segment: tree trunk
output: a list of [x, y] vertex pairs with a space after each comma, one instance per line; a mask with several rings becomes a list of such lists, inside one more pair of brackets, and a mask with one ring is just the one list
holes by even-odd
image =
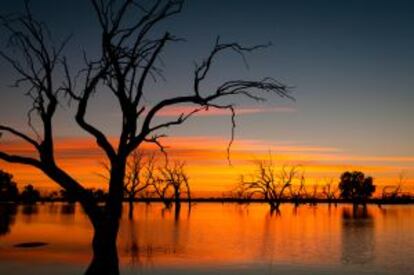
[[93, 239], [92, 243], [93, 253], [93, 258], [85, 274], [88, 275], [119, 275], [119, 266], [117, 250], [116, 242], [119, 226], [119, 220], [114, 221], [110, 221], [103, 223], [100, 225], [95, 225]]
[[117, 238], [122, 211], [123, 189], [123, 183], [125, 168], [125, 161], [121, 159], [114, 164], [112, 164], [111, 176], [109, 186], [109, 193], [102, 215], [91, 218], [94, 228], [94, 235], [92, 243], [93, 253], [93, 259], [85, 274], [88, 275], [119, 275], [119, 264], [117, 250]]
[[270, 208], [271, 208], [270, 210], [271, 214], [276, 213], [278, 216], [280, 213], [279, 207], [281, 202], [280, 200], [275, 200], [273, 201], [268, 202], [270, 203]]

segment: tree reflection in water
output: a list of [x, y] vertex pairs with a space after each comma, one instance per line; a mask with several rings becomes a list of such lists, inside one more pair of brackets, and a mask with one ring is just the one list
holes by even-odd
[[65, 203], [61, 205], [60, 213], [63, 215], [74, 215], [75, 213], [75, 205], [76, 207], [75, 203]]
[[348, 208], [343, 208], [342, 213], [342, 256], [341, 260], [343, 264], [360, 265], [364, 265], [370, 263], [375, 259], [375, 222], [373, 217], [368, 210], [367, 206], [358, 207], [353, 205], [352, 209]]
[[7, 204], [0, 204], [0, 236], [6, 235], [10, 232], [11, 228], [15, 221], [15, 217], [17, 212], [17, 207], [15, 204], [11, 204], [5, 203]]
[[39, 210], [37, 205], [35, 204], [24, 204], [22, 210], [22, 214], [26, 216], [30, 216], [33, 215], [38, 214]]

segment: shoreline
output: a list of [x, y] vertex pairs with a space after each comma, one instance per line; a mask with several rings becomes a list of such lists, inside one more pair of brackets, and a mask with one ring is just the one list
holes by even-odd
[[[281, 203], [286, 204], [302, 205], [307, 204], [313, 205], [322, 204], [363, 204], [365, 203], [355, 203], [351, 200], [337, 199], [310, 198], [308, 199], [290, 199], [288, 198], [280, 200]], [[263, 199], [249, 199], [227, 198], [212, 197], [210, 198], [192, 198], [190, 202], [193, 203], [235, 203], [239, 204], [262, 203], [264, 204], [269, 203]], [[377, 198], [368, 199], [365, 204], [384, 205], [399, 205], [414, 204], [414, 198], [408, 197], [410, 198], [385, 199]], [[50, 199], [44, 198], [32, 203], [18, 202], [20, 201], [12, 202], [8, 201], [0, 202], [0, 204], [9, 204], [28, 205], [38, 203], [51, 203], [58, 202], [75, 203], [78, 201], [72, 201], [61, 199]], [[133, 203], [162, 203], [162, 200], [158, 198], [138, 198], [133, 200]], [[181, 201], [182, 204], [188, 204], [189, 202], [188, 198], [182, 198]], [[123, 203], [130, 203], [130, 200], [123, 200]], [[105, 202], [102, 200], [98, 202]]]

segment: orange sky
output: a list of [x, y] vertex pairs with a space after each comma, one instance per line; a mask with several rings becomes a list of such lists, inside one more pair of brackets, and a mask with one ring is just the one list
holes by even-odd
[[[397, 183], [400, 172], [405, 174], [404, 190], [409, 191], [414, 184], [414, 157], [384, 156], [350, 155], [338, 148], [284, 143], [271, 143], [258, 140], [239, 139], [234, 142], [231, 152], [231, 165], [227, 162], [226, 148], [228, 140], [216, 137], [182, 137], [166, 137], [163, 142], [167, 147], [171, 158], [186, 162], [191, 185], [194, 193], [200, 195], [219, 195], [230, 190], [237, 182], [241, 174], [248, 175], [254, 171], [254, 160], [267, 159], [270, 151], [275, 164], [300, 165], [306, 176], [308, 185], [322, 184], [328, 179], [332, 178], [336, 181], [342, 171], [358, 169], [374, 177], [377, 185], [388, 185]], [[105, 160], [104, 156], [91, 138], [57, 138], [56, 143], [56, 153], [59, 164], [83, 184], [88, 187], [106, 187], [103, 179], [99, 174], [103, 172], [101, 163]], [[20, 165], [12, 165], [0, 161], [0, 167], [14, 174], [19, 185], [34, 183], [39, 189], [46, 190], [54, 189], [58, 186], [39, 172], [32, 168]], [[10, 152], [33, 156], [34, 152], [30, 146], [17, 141], [3, 140], [0, 145], [0, 149]], [[151, 150], [156, 149], [145, 145], [145, 148]]]

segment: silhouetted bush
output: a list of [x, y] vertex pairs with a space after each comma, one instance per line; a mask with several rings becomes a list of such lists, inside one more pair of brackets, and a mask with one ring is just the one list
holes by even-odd
[[341, 175], [339, 185], [340, 195], [343, 199], [352, 200], [353, 203], [366, 203], [367, 199], [371, 197], [375, 191], [375, 186], [373, 183], [373, 177], [366, 177], [363, 172], [357, 171], [349, 172], [347, 171]]
[[33, 204], [37, 202], [40, 198], [40, 193], [39, 191], [35, 189], [33, 185], [29, 184], [24, 187], [24, 189], [20, 195], [20, 200], [24, 203], [29, 204]]
[[64, 201], [71, 203], [73, 203], [77, 201], [76, 196], [75, 194], [71, 193], [71, 192], [64, 189], [59, 190], [60, 198]]
[[101, 202], [105, 201], [107, 199], [108, 195], [108, 193], [102, 189], [98, 188], [91, 188], [86, 190], [88, 191], [86, 192], [90, 192], [90, 193], [96, 201]]
[[0, 201], [4, 202], [7, 201], [16, 201], [18, 197], [18, 192], [17, 185], [13, 180], [13, 175], [4, 171], [0, 170]]

